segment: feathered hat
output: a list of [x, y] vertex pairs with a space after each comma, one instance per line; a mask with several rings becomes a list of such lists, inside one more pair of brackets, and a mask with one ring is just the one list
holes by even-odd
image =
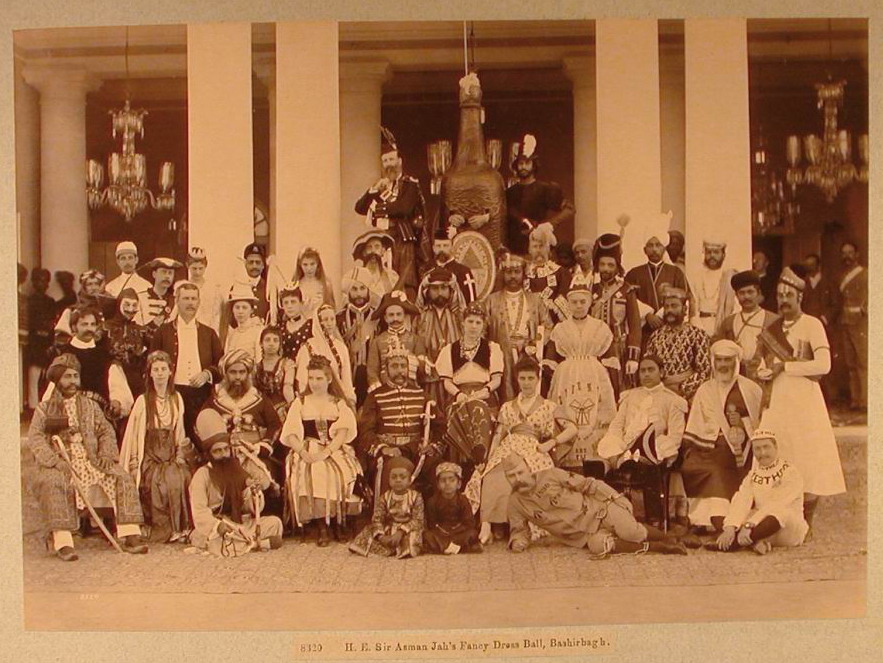
[[398, 151], [397, 140], [391, 131], [381, 125], [381, 155], [391, 152]]
[[510, 153], [510, 169], [514, 169], [514, 165], [519, 158], [526, 158], [535, 162], [537, 161], [538, 157], [536, 153], [537, 143], [535, 136], [531, 134], [525, 134], [521, 141], [513, 144], [513, 148]]

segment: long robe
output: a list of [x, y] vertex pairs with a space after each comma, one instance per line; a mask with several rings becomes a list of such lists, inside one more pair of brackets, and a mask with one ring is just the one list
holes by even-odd
[[426, 372], [424, 387], [430, 399], [434, 400], [444, 412], [449, 399], [444, 389], [435, 364], [442, 348], [460, 339], [462, 324], [462, 315], [448, 307], [440, 309], [430, 305], [421, 313], [417, 323], [417, 336], [423, 339], [426, 357], [431, 364]]
[[[823, 325], [817, 318], [804, 314], [786, 330], [781, 319], [769, 329], [780, 330], [790, 347], [794, 359], [786, 362], [784, 371], [773, 381], [769, 406], [762, 418], [763, 427], [776, 433], [781, 457], [791, 461], [803, 477], [806, 492], [815, 495], [834, 495], [843, 493], [846, 489], [836, 441], [818, 379], [830, 371], [830, 350]], [[764, 365], [771, 367], [781, 361], [764, 343]]]
[[678, 454], [685, 427], [688, 408], [686, 401], [660, 383], [654, 388], [639, 387], [622, 392], [616, 415], [598, 445], [598, 455], [606, 459], [613, 459], [627, 451], [639, 436], [652, 424], [655, 432], [656, 447], [660, 459], [670, 458]]
[[444, 553], [451, 543], [465, 549], [478, 543], [478, 531], [469, 501], [462, 493], [457, 493], [453, 499], [450, 499], [437, 492], [425, 502], [425, 511], [426, 527], [423, 533], [425, 553]]
[[[685, 429], [683, 461], [680, 469], [688, 498], [690, 522], [695, 525], [710, 526], [712, 517], [727, 516], [729, 502], [751, 465], [751, 452], [749, 438], [759, 423], [762, 390], [756, 383], [739, 374], [735, 381], [725, 384], [712, 379], [701, 385], [694, 398]], [[740, 425], [733, 427], [729, 424], [726, 413], [733, 409], [740, 414]]]

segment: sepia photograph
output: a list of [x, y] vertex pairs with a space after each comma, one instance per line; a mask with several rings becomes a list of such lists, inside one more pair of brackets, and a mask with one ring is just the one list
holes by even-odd
[[[578, 17], [433, 17], [271, 18], [264, 10], [242, 18], [109, 21], [9, 26], [9, 264], [17, 256], [17, 348], [7, 341], [9, 489], [21, 514], [11, 530], [24, 633], [144, 632], [160, 647], [160, 632], [302, 632], [258, 652], [297, 660], [538, 657], [650, 654], [634, 625], [862, 619], [868, 611], [870, 209], [870, 19], [820, 11], [811, 17], [606, 15], [586, 7]], [[744, 648], [766, 660], [760, 641]]]

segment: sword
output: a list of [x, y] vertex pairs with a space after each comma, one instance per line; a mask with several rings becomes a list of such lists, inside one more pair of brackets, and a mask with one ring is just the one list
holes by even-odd
[[117, 552], [124, 553], [122, 548], [114, 537], [110, 533], [97, 513], [86, 497], [86, 492], [81, 483], [79, 477], [73, 467], [69, 456], [59, 435], [53, 435], [52, 440], [58, 447], [62, 457], [71, 472], [72, 482], [91, 516], [97, 524], [100, 530]]
[[435, 400], [429, 400], [426, 402], [423, 416], [424, 420], [424, 425], [423, 442], [421, 446], [421, 451], [417, 466], [412, 474], [411, 481], [413, 482], [419, 475], [425, 462], [426, 456], [428, 451], [431, 421], [435, 418], [432, 414], [432, 409], [435, 405]]

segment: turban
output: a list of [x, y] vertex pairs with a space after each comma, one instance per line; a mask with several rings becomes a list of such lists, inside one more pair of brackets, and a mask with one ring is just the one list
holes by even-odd
[[413, 474], [415, 467], [414, 463], [411, 460], [404, 456], [396, 456], [385, 459], [384, 468], [388, 475], [393, 469], [402, 468], [406, 469], [409, 474]]
[[54, 358], [46, 372], [47, 379], [55, 384], [64, 374], [67, 370], [72, 369], [78, 371], [82, 369], [79, 361], [74, 354], [68, 353], [64, 353]]
[[79, 281], [82, 286], [86, 281], [91, 280], [96, 280], [102, 285], [105, 281], [105, 277], [102, 273], [97, 270], [93, 269], [89, 269], [81, 273], [79, 277]]
[[460, 479], [462, 479], [462, 468], [458, 464], [451, 462], [441, 462], [436, 468], [436, 477], [440, 477], [444, 473], [452, 473]]
[[526, 462], [522, 456], [515, 452], [512, 452], [507, 456], [503, 459], [502, 464], [504, 471], [510, 471], [521, 465], [521, 464]]
[[225, 421], [218, 411], [209, 408], [201, 410], [195, 421], [195, 430], [198, 440], [198, 446], [202, 452], [207, 453], [218, 443], [229, 443], [229, 435]]
[[510, 253], [506, 253], [499, 265], [501, 270], [518, 269], [523, 269], [526, 264], [525, 260], [520, 256]]
[[706, 248], [711, 248], [726, 249], [727, 244], [726, 240], [718, 236], [711, 236], [703, 239], [703, 246]]
[[576, 250], [575, 249], [580, 246], [584, 246], [590, 248], [593, 246], [593, 242], [587, 238], [584, 237], [580, 238], [576, 238], [572, 244], [572, 249]]
[[538, 239], [548, 246], [557, 246], [557, 239], [550, 223], [541, 223], [530, 232], [530, 237]]
[[223, 356], [219, 362], [219, 368], [222, 373], [226, 373], [229, 368], [238, 363], [242, 363], [250, 373], [254, 367], [255, 361], [249, 352], [241, 348], [237, 348], [230, 351]]
[[643, 232], [645, 246], [651, 239], [655, 238], [664, 245], [668, 244], [669, 238], [668, 234], [672, 217], [672, 211], [667, 213], [653, 215], [646, 224]]
[[710, 350], [711, 356], [724, 357], [735, 357], [740, 361], [742, 360], [743, 350], [736, 342], [728, 339], [721, 339], [712, 344]]
[[783, 268], [778, 282], [794, 288], [801, 292], [805, 290], [806, 286], [806, 282], [804, 278], [805, 271], [802, 266], [792, 265], [793, 266]]
[[435, 267], [429, 272], [425, 278], [424, 285], [452, 285], [452, 281], [456, 283], [454, 274], [448, 269], [444, 267]]
[[357, 283], [361, 283], [367, 287], [372, 280], [372, 276], [368, 269], [358, 266], [354, 266], [342, 279], [342, 289], [344, 293], [348, 293], [351, 288]]
[[759, 275], [753, 270], [739, 272], [732, 276], [730, 284], [733, 290], [737, 291], [742, 288], [750, 286], [754, 286], [760, 289], [761, 285], [761, 281]]
[[137, 255], [138, 251], [136, 246], [133, 242], [129, 241], [123, 241], [118, 244], [115, 251], [115, 256], [118, 257], [125, 253], [131, 253]]

